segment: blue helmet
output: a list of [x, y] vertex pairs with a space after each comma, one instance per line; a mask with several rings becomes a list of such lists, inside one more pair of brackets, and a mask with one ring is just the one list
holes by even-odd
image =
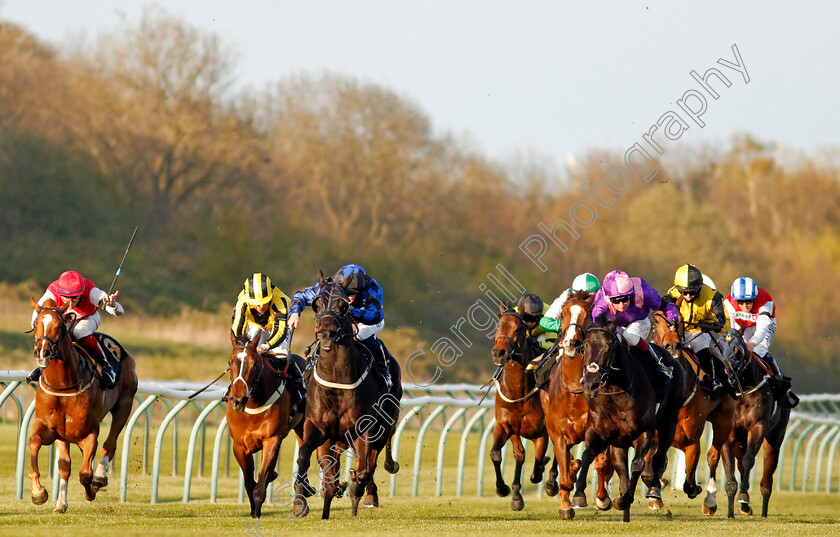
[[756, 283], [752, 278], [746, 277], [739, 277], [732, 283], [731, 290], [731, 296], [736, 301], [745, 301], [754, 300], [758, 294], [758, 287]]

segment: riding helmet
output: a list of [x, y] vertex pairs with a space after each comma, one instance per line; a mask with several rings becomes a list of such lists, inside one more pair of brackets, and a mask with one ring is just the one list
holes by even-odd
[[530, 315], [535, 317], [539, 317], [543, 315], [543, 301], [537, 294], [529, 293], [522, 296], [519, 301], [517, 309], [519, 314], [524, 315]]
[[260, 273], [255, 273], [246, 279], [244, 286], [244, 290], [241, 296], [245, 302], [252, 306], [261, 306], [266, 304], [271, 301], [273, 294], [273, 286], [271, 280], [267, 275]]
[[678, 291], [682, 293], [687, 292], [699, 292], [703, 283], [703, 276], [700, 270], [696, 267], [690, 264], [685, 264], [677, 269], [674, 280], [674, 284]]
[[58, 291], [59, 295], [67, 297], [79, 296], [83, 294], [85, 287], [85, 282], [80, 273], [71, 270], [63, 272], [60, 276], [57, 283]]
[[590, 273], [582, 273], [576, 277], [573, 281], [571, 289], [574, 291], [580, 291], [597, 292], [601, 286], [597, 277]]
[[745, 301], [754, 300], [758, 295], [758, 287], [755, 281], [749, 277], [739, 277], [732, 283], [731, 290], [731, 296], [736, 301]]

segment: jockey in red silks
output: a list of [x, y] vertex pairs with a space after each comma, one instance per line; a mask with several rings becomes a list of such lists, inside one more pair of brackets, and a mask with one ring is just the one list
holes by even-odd
[[646, 340], [651, 330], [651, 324], [648, 318], [651, 310], [662, 311], [669, 322], [678, 321], [678, 311], [672, 303], [662, 298], [657, 291], [644, 280], [637, 277], [632, 278], [625, 272], [616, 269], [604, 277], [603, 284], [596, 294], [591, 314], [595, 326], [602, 326], [609, 322], [615, 322], [617, 326], [617, 333], [623, 336], [630, 346], [642, 351], [641, 356], [650, 356], [662, 380], [666, 384], [672, 377], [672, 368], [664, 365], [660, 357]]
[[[124, 309], [116, 300], [119, 291], [109, 294], [95, 286], [93, 282], [75, 271], [66, 271], [50, 284], [38, 303], [40, 307], [49, 299], [53, 300], [57, 307], [70, 304], [65, 313], [75, 315], [75, 321], [71, 335], [81, 346], [85, 348], [102, 368], [101, 384], [103, 389], [113, 388], [116, 384], [116, 375], [110, 364], [105, 358], [102, 350], [94, 334], [101, 322], [99, 307], [103, 308], [112, 315], [118, 316], [124, 314]], [[40, 369], [36, 368], [27, 379], [35, 382], [40, 377]], [[32, 324], [38, 313], [33, 311]]]

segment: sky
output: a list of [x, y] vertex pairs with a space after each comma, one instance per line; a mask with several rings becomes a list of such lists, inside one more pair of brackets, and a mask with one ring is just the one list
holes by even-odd
[[[339, 73], [387, 87], [416, 105], [430, 118], [437, 134], [452, 134], [494, 160], [533, 154], [563, 164], [570, 156], [596, 147], [623, 151], [639, 141], [670, 110], [682, 115], [688, 126], [676, 141], [660, 138], [664, 151], [698, 143], [724, 143], [737, 133], [748, 132], [759, 139], [810, 152], [839, 145], [835, 127], [840, 123], [840, 73], [836, 68], [840, 36], [836, 28], [840, 3], [772, 1], [735, 3], [728, 1], [699, 2], [619, 1], [595, 2], [529, 1], [525, 2], [429, 0], [423, 2], [356, 0], [317, 1], [253, 0], [166, 0], [164, 11], [202, 30], [219, 35], [235, 52], [237, 87], [259, 89], [299, 73]], [[134, 22], [149, 2], [138, 0], [0, 0], [0, 18], [18, 23], [43, 40], [57, 46], [118, 29], [121, 15]], [[707, 102], [699, 121], [691, 121], [678, 104], [693, 89]], [[730, 81], [729, 88], [712, 75], [708, 82], [719, 98], [713, 99], [690, 74], [692, 70], [702, 76], [713, 66]], [[732, 46], [737, 47], [747, 77], [717, 61], [737, 62]], [[682, 103], [692, 109], [702, 108], [699, 98], [690, 96]]]

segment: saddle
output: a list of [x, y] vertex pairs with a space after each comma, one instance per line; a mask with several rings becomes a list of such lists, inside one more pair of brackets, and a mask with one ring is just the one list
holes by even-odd
[[[113, 370], [117, 379], [120, 379], [121, 367], [121, 363], [127, 353], [121, 344], [114, 338], [106, 334], [98, 332], [93, 333], [103, 351], [103, 355]], [[93, 358], [86, 348], [85, 348], [77, 342], [73, 341], [74, 346], [80, 354], [86, 357], [100, 376], [102, 375], [102, 365]]]

